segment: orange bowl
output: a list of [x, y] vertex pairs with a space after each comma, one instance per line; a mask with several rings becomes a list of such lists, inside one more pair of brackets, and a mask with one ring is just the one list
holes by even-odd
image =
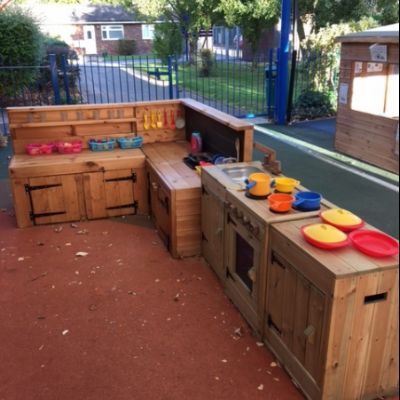
[[273, 212], [283, 213], [288, 212], [292, 209], [292, 206], [295, 200], [294, 196], [287, 194], [273, 194], [269, 196], [268, 200], [270, 208]]

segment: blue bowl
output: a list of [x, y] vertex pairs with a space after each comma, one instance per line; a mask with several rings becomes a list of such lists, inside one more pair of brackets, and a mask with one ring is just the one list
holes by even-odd
[[314, 192], [299, 192], [295, 194], [296, 200], [293, 204], [293, 207], [298, 210], [303, 211], [315, 211], [320, 209], [321, 208], [321, 204], [322, 198], [321, 194]]

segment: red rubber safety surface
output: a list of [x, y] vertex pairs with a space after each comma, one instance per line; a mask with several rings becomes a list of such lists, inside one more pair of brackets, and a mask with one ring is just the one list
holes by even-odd
[[[273, 364], [274, 358], [265, 347], [259, 347], [243, 319], [226, 297], [216, 277], [201, 259], [173, 260], [164, 248], [156, 233], [146, 221], [140, 225], [134, 225], [130, 219], [110, 220], [79, 223], [74, 228], [70, 224], [37, 227], [21, 230], [15, 228], [15, 219], [6, 212], [0, 212], [0, 400], [247, 400], [294, 400], [303, 398], [284, 371]], [[244, 336], [235, 335], [235, 330], [242, 327]], [[76, 257], [77, 252], [89, 253], [83, 257]]]

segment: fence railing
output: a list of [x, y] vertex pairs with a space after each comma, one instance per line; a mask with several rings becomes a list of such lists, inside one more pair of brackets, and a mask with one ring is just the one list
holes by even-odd
[[[199, 56], [194, 57], [189, 64], [179, 57], [171, 57], [163, 61], [154, 56], [89, 56], [78, 59], [68, 59], [63, 56], [50, 56], [47, 64], [40, 66], [0, 66], [0, 109], [10, 106], [30, 106], [60, 104], [99, 103], [112, 103], [159, 100], [187, 97], [192, 98], [238, 117], [245, 117], [262, 115], [273, 118], [275, 110], [275, 83], [277, 71], [277, 49], [271, 49], [262, 57], [257, 57], [252, 63], [233, 57], [220, 57], [214, 54], [208, 61]], [[295, 117], [305, 105], [300, 102], [304, 93], [322, 92], [333, 98], [337, 90], [337, 65], [321, 54], [301, 54], [294, 59], [295, 73], [292, 78], [292, 112]], [[3, 113], [0, 121], [3, 132], [7, 132], [5, 119]]]

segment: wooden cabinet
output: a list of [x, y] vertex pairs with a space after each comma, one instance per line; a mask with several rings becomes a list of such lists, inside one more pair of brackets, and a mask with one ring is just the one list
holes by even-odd
[[143, 150], [147, 158], [146, 163], [149, 180], [150, 195], [152, 212], [157, 228], [162, 239], [168, 246], [170, 253], [176, 258], [196, 256], [201, 254], [201, 181], [196, 172], [184, 164], [182, 160], [190, 150], [187, 142], [177, 142], [173, 143], [158, 143], [145, 145]]
[[224, 250], [225, 204], [218, 192], [218, 188], [214, 187], [219, 183], [214, 182], [210, 176], [203, 172], [202, 185], [202, 246], [203, 256], [223, 283], [225, 282], [226, 276], [226, 272], [224, 266]]
[[274, 225], [271, 230], [265, 309], [265, 321], [264, 340], [308, 397], [314, 400], [332, 399], [351, 400], [373, 399], [393, 395], [398, 391], [399, 346], [398, 311], [399, 257], [380, 259], [367, 257], [350, 247], [332, 252], [321, 251], [305, 242], [300, 231], [303, 225], [321, 222], [318, 218], [294, 221]]
[[139, 203], [135, 199], [135, 188], [137, 181], [137, 173], [130, 168], [125, 170], [109, 171], [104, 172], [90, 173], [83, 174], [85, 200], [87, 215], [88, 219], [97, 219], [102, 218], [136, 214]]
[[31, 221], [37, 225], [70, 221], [79, 220], [81, 215], [79, 195], [79, 189], [81, 182], [80, 177], [75, 175], [65, 175], [61, 176], [28, 178], [23, 186], [25, 191], [25, 196], [30, 206], [29, 217]]
[[14, 203], [18, 225], [22, 228], [34, 225], [113, 217], [138, 213], [142, 215], [148, 214], [148, 197], [145, 176], [145, 157], [141, 151], [135, 150], [116, 150], [112, 152], [94, 153], [87, 151], [78, 154], [70, 155], [38, 156], [18, 155], [14, 156], [9, 168], [14, 199]]

